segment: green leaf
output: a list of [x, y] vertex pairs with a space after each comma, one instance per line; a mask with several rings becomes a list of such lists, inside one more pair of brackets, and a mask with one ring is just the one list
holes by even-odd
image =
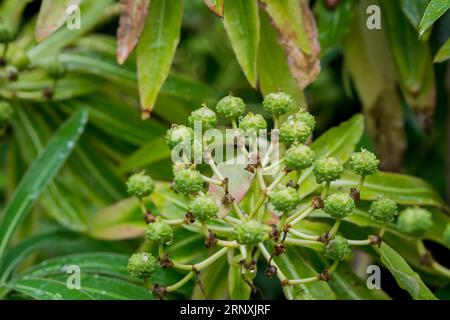
[[280, 43], [285, 51], [290, 69], [299, 86], [302, 90], [317, 78], [320, 71], [320, 60], [319, 62], [320, 47], [317, 29], [314, 17], [307, 0], [286, 0], [282, 1], [276, 0], [264, 0], [264, 9], [266, 10], [278, 32]]
[[[62, 28], [55, 32], [44, 41], [37, 45], [32, 47], [28, 54], [31, 61], [35, 63], [46, 59], [58, 53], [63, 48], [77, 40], [81, 36], [87, 33], [98, 25], [103, 19], [108, 18], [108, 14], [110, 14], [108, 7], [114, 0], [97, 0], [95, 1], [83, 1], [80, 7], [80, 10], [82, 14], [82, 27], [79, 29], [75, 29], [71, 30], [67, 28]], [[99, 12], [105, 13], [100, 15]]]
[[148, 7], [151, 0], [121, 0], [121, 11], [119, 23], [119, 27], [117, 33], [117, 60], [119, 64], [123, 64], [136, 45], [140, 35], [145, 25], [145, 21], [148, 13]]
[[220, 17], [223, 17], [224, 13], [224, 1], [226, 0], [204, 0], [205, 5], [214, 13]]
[[181, 0], [152, 0], [151, 2], [146, 24], [137, 48], [137, 63], [142, 116], [148, 118], [155, 104], [158, 93], [167, 77], [179, 40], [183, 8], [183, 4]]
[[426, 9], [419, 26], [419, 35], [422, 36], [430, 26], [450, 8], [450, 2], [447, 0], [431, 0]]
[[[373, 175], [366, 177], [361, 193], [361, 199], [366, 200], [374, 200], [381, 196], [389, 197], [401, 204], [408, 205], [429, 205], [443, 208], [447, 207], [445, 203], [431, 185], [425, 181], [419, 178], [402, 174], [384, 172], [380, 172]], [[332, 184], [337, 187], [351, 188], [358, 184], [359, 177], [349, 172], [345, 172], [342, 178]]]
[[439, 49], [434, 58], [434, 63], [438, 63], [443, 62], [449, 59], [450, 59], [450, 39], [448, 39], [440, 49]]
[[225, 0], [224, 25], [237, 59], [249, 83], [255, 88], [257, 80], [257, 64], [258, 48], [260, 40], [260, 24], [258, 10], [258, 4], [256, 0], [243, 0], [239, 1]]
[[283, 49], [278, 42], [276, 29], [271, 26], [267, 13], [260, 11], [261, 21], [261, 38], [258, 55], [258, 82], [261, 92], [265, 95], [280, 90], [290, 94], [294, 99], [298, 106], [302, 106], [306, 105], [303, 93], [298, 86], [289, 69]]
[[429, 0], [401, 0], [401, 7], [403, 12], [410, 22], [414, 28], [418, 30], [420, 22], [421, 19], [424, 13], [429, 2]]
[[120, 171], [122, 172], [131, 171], [135, 169], [144, 167], [152, 164], [159, 161], [170, 158], [171, 151], [165, 142], [165, 139], [163, 137], [154, 139], [143, 145], [137, 150], [129, 156], [123, 160], [121, 164]]
[[43, 0], [41, 6], [38, 17], [35, 33], [35, 38], [38, 43], [42, 41], [51, 35], [65, 23], [68, 16], [68, 12], [67, 11], [68, 7], [73, 5], [78, 6], [82, 0]]
[[228, 283], [226, 275], [228, 269], [228, 265], [226, 257], [222, 257], [208, 268], [200, 272], [200, 279], [203, 286], [206, 298], [199, 286], [195, 286], [191, 299], [195, 300], [212, 299], [210, 300], [228, 299]]
[[[351, 154], [354, 150], [362, 135], [364, 130], [364, 118], [360, 115], [356, 115], [347, 121], [341, 123], [340, 125], [329, 130], [312, 143], [311, 148], [314, 150], [317, 160], [326, 156], [333, 156], [340, 160], [343, 163], [347, 162]], [[301, 187], [299, 191], [302, 198], [312, 193], [320, 187], [316, 182], [312, 172], [312, 168], [308, 168], [303, 173], [299, 183]]]
[[315, 6], [315, 10], [318, 22], [319, 39], [321, 50], [321, 56], [325, 56], [328, 51], [335, 46], [338, 45], [342, 37], [347, 33], [350, 28], [349, 27], [354, 10], [353, 1], [351, 0], [344, 0], [339, 3], [335, 9], [331, 10], [326, 7], [324, 1], [318, 1]]
[[88, 119], [88, 113], [86, 109], [78, 109], [58, 130], [37, 158], [33, 162], [28, 169], [5, 208], [0, 223], [0, 262], [2, 259], [7, 245], [15, 230], [28, 213], [35, 202], [61, 168], [67, 158], [70, 154], [84, 129]]
[[379, 248], [375, 247], [375, 250], [381, 255], [381, 261], [394, 277], [401, 288], [409, 292], [412, 297], [416, 300], [435, 300], [436, 298], [433, 294], [423, 282], [418, 274], [413, 270], [411, 268], [401, 255], [394, 250], [387, 244], [384, 241]]
[[31, 2], [34, 0], [5, 0], [1, 2], [0, 11], [0, 16], [3, 22], [16, 28], [17, 28], [22, 18], [23, 11], [29, 2]]

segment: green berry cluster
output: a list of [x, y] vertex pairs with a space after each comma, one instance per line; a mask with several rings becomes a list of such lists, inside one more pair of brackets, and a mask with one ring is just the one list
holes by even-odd
[[364, 149], [362, 149], [361, 152], [356, 152], [351, 155], [349, 162], [349, 167], [357, 174], [363, 176], [371, 175], [377, 172], [380, 161], [377, 158], [375, 154]]
[[397, 227], [404, 232], [408, 234], [417, 236], [421, 236], [433, 226], [432, 214], [428, 210], [418, 207], [410, 207], [403, 210], [400, 214], [397, 220]]
[[0, 100], [0, 126], [2, 126], [9, 122], [9, 121], [12, 117], [14, 113], [14, 111], [10, 103], [6, 101], [2, 100], [1, 102]]
[[196, 218], [202, 221], [210, 220], [216, 218], [217, 213], [219, 208], [215, 200], [212, 196], [203, 194], [199, 195], [192, 200], [189, 205], [189, 210], [194, 216]]
[[389, 198], [382, 198], [375, 201], [373, 201], [368, 212], [369, 216], [373, 219], [380, 222], [391, 222], [395, 220], [395, 218], [398, 214], [398, 210], [396, 202]]
[[316, 181], [319, 184], [325, 182], [329, 183], [340, 178], [344, 169], [343, 165], [337, 158], [329, 156], [319, 160], [315, 163], [313, 171]]
[[130, 276], [134, 278], [144, 279], [150, 277], [157, 267], [157, 262], [154, 256], [149, 253], [134, 253], [129, 259], [127, 267]]
[[294, 170], [301, 171], [311, 166], [315, 159], [315, 154], [313, 150], [309, 146], [302, 144], [296, 144], [287, 150], [284, 156], [284, 162], [286, 166], [290, 169]]
[[348, 193], [338, 192], [337, 193], [333, 193], [327, 196], [324, 201], [324, 211], [331, 216], [337, 219], [342, 219], [351, 214], [355, 208], [355, 204], [353, 200]]
[[250, 112], [239, 120], [239, 128], [249, 135], [256, 134], [258, 134], [259, 130], [261, 130], [266, 129], [267, 125], [265, 119], [259, 114], [254, 114]]
[[285, 93], [281, 92], [274, 92], [276, 93], [271, 93], [265, 96], [263, 103], [263, 108], [268, 112], [276, 116], [280, 116], [293, 111], [295, 107], [295, 103], [291, 96]]
[[310, 114], [302, 111], [290, 116], [281, 126], [279, 132], [280, 141], [290, 145], [294, 143], [305, 143], [311, 135], [315, 125], [315, 122], [312, 122], [310, 118], [309, 119]]
[[201, 191], [204, 186], [204, 182], [201, 175], [198, 171], [188, 168], [185, 168], [174, 171], [174, 186], [176, 190], [182, 193], [187, 194], [195, 194]]
[[217, 122], [217, 118], [215, 112], [210, 109], [206, 106], [204, 106], [192, 112], [190, 116], [188, 118], [189, 124], [193, 127], [194, 127], [195, 123], [199, 123], [203, 126], [202, 127], [203, 130], [207, 130], [212, 128], [216, 126]]
[[165, 141], [168, 146], [172, 148], [179, 144], [184, 143], [191, 143], [193, 139], [194, 135], [193, 130], [190, 128], [183, 125], [172, 125], [172, 126], [167, 132], [165, 137]]
[[158, 243], [165, 244], [171, 244], [173, 240], [174, 236], [174, 234], [172, 228], [167, 222], [163, 221], [156, 221], [149, 224], [148, 225], [146, 231], [146, 235], [148, 240], [151, 241]]
[[324, 248], [323, 253], [325, 257], [331, 260], [337, 260], [339, 261], [344, 260], [350, 256], [352, 252], [350, 245], [347, 240], [343, 237], [339, 235], [336, 235]]
[[276, 210], [282, 212], [287, 212], [293, 209], [299, 204], [300, 198], [298, 192], [295, 188], [290, 187], [286, 187], [276, 191], [272, 191], [269, 195], [270, 201]]
[[245, 110], [246, 106], [243, 100], [240, 98], [230, 95], [223, 98], [218, 102], [216, 106], [216, 110], [219, 114], [228, 119], [236, 119], [242, 116]]
[[4, 23], [0, 22], [0, 43], [5, 44], [7, 44], [13, 41], [16, 37], [16, 32], [10, 27]]
[[147, 175], [143, 171], [141, 172], [130, 176], [127, 182], [127, 192], [131, 195], [135, 196], [138, 198], [146, 197], [153, 193], [155, 189], [155, 183], [151, 177]]
[[265, 233], [263, 227], [260, 223], [255, 220], [250, 220], [236, 226], [234, 230], [234, 235], [238, 243], [242, 245], [256, 245], [264, 240]]

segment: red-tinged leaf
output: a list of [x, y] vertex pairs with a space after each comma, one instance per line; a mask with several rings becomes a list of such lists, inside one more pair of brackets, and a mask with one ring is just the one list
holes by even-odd
[[49, 37], [53, 33], [57, 30], [63, 25], [67, 18], [68, 14], [67, 10], [69, 6], [75, 5], [79, 5], [82, 0], [43, 0], [41, 6], [37, 22], [35, 33], [36, 42], [40, 42]]
[[148, 12], [148, 8], [151, 0], [121, 0], [121, 9], [119, 25], [117, 33], [117, 60], [119, 64], [123, 64], [135, 47], [137, 43], [141, 33], [143, 30]]
[[214, 13], [218, 16], [221, 17], [223, 17], [224, 13], [224, 0], [204, 0], [205, 5]]
[[311, 10], [306, 0], [288, 0], [284, 1], [274, 0], [264, 0], [263, 3], [265, 9], [268, 13], [274, 25], [277, 29], [280, 43], [285, 51], [291, 72], [302, 90], [306, 87], [315, 80], [320, 72], [320, 60], [319, 62], [320, 47], [316, 23]]

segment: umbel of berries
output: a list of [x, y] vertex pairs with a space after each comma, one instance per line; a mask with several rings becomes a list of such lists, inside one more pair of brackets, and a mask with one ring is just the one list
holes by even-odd
[[343, 237], [339, 235], [335, 235], [324, 248], [323, 252], [325, 257], [331, 260], [337, 260], [339, 261], [344, 260], [351, 255], [351, 248], [347, 240]]
[[202, 194], [194, 198], [191, 202], [189, 206], [189, 211], [193, 214], [195, 218], [201, 221], [211, 220], [211, 219], [215, 218], [219, 209], [217, 204], [214, 198], [209, 195]]
[[356, 152], [351, 155], [349, 162], [349, 166], [352, 171], [359, 175], [364, 176], [372, 175], [378, 171], [378, 167], [380, 162], [374, 154], [364, 149], [363, 148], [360, 152]]
[[314, 151], [310, 147], [303, 144], [296, 144], [287, 150], [284, 156], [284, 162], [287, 168], [294, 170], [301, 171], [309, 167], [313, 164], [315, 156]]
[[244, 245], [256, 245], [264, 240], [265, 235], [263, 226], [258, 222], [254, 220], [250, 220], [236, 226], [234, 230], [234, 234], [238, 243]]
[[295, 104], [291, 96], [285, 93], [281, 92], [274, 92], [276, 93], [271, 93], [265, 96], [263, 103], [263, 108], [268, 112], [274, 115], [274, 116], [278, 116], [283, 115], [291, 111], [295, 108]]
[[174, 172], [174, 186], [176, 190], [182, 193], [187, 194], [195, 194], [199, 192], [203, 189], [204, 183], [201, 174], [197, 171], [192, 169], [186, 168], [182, 168], [184, 169], [179, 169]]
[[355, 208], [355, 204], [354, 201], [348, 193], [336, 192], [338, 193], [333, 193], [327, 196], [324, 201], [324, 211], [331, 216], [337, 219], [341, 219], [351, 214]]
[[127, 267], [130, 276], [134, 278], [144, 279], [150, 277], [155, 270], [157, 266], [157, 262], [155, 258], [149, 253], [134, 253], [129, 259]]
[[236, 119], [242, 116], [245, 110], [245, 104], [244, 102], [241, 98], [230, 95], [223, 98], [217, 103], [216, 108], [217, 113], [228, 119]]
[[287, 212], [295, 208], [298, 204], [300, 199], [298, 193], [296, 189], [291, 187], [287, 187], [276, 191], [272, 191], [269, 195], [270, 201], [276, 210], [282, 212]]
[[398, 213], [397, 203], [389, 198], [381, 198], [372, 202], [368, 212], [370, 217], [375, 220], [381, 222], [390, 222], [394, 221]]
[[147, 175], [146, 175], [144, 171], [133, 175], [128, 179], [127, 184], [127, 192], [131, 195], [135, 196], [138, 198], [146, 197], [147, 196], [154, 192], [155, 188], [155, 183], [151, 177]]
[[397, 220], [397, 227], [404, 232], [411, 235], [418, 236], [423, 235], [427, 231], [433, 226], [432, 214], [428, 210], [418, 207], [410, 207], [403, 210], [400, 214]]
[[162, 244], [171, 244], [173, 240], [174, 236], [174, 234], [172, 228], [167, 222], [163, 221], [155, 221], [155, 222], [148, 224], [146, 232], [147, 239], [154, 242]]
[[212, 128], [216, 126], [217, 122], [217, 118], [215, 112], [210, 109], [209, 109], [206, 105], [192, 112], [190, 116], [188, 117], [189, 123], [193, 128], [197, 122], [198, 123], [201, 124], [203, 130], [207, 130]]
[[343, 166], [341, 162], [337, 159], [333, 157], [327, 157], [316, 161], [313, 172], [317, 183], [320, 184], [324, 182], [331, 182], [340, 178], [343, 171]]

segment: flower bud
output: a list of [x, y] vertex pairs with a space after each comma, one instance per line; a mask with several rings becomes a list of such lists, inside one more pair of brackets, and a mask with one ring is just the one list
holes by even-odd
[[427, 231], [433, 226], [432, 214], [428, 210], [418, 207], [411, 207], [403, 210], [400, 214], [397, 221], [397, 227], [402, 231], [408, 234], [416, 236], [420, 236]]
[[130, 176], [126, 184], [127, 186], [127, 192], [131, 195], [135, 196], [138, 198], [146, 197], [147, 196], [154, 192], [155, 188], [155, 183], [151, 177], [147, 175], [143, 171], [141, 172]]
[[263, 103], [263, 108], [268, 112], [276, 116], [282, 115], [288, 113], [294, 109], [295, 104], [291, 96], [283, 92], [275, 92], [269, 94], [265, 96]]
[[290, 145], [294, 143], [304, 143], [308, 139], [312, 132], [312, 130], [309, 124], [303, 121], [297, 119], [296, 115], [291, 115], [281, 126], [279, 132], [280, 141]]
[[155, 258], [149, 253], [134, 253], [129, 259], [127, 267], [130, 276], [134, 278], [144, 279], [150, 277], [155, 270], [157, 266], [157, 262]]
[[376, 155], [369, 151], [363, 149], [359, 152], [354, 152], [351, 156], [349, 162], [349, 166], [352, 171], [359, 175], [364, 176], [371, 175], [377, 172], [380, 161], [377, 159]]
[[7, 44], [15, 40], [16, 34], [13, 29], [8, 26], [5, 24], [0, 22], [0, 43], [5, 44]]
[[195, 198], [191, 202], [189, 206], [189, 211], [193, 214], [195, 218], [199, 219], [201, 221], [209, 220], [215, 218], [217, 213], [219, 209], [215, 199], [208, 195], [200, 195]]
[[304, 109], [300, 109], [299, 111], [289, 117], [291, 118], [295, 121], [300, 122], [304, 122], [311, 130], [311, 132], [313, 132], [315, 128], [316, 122], [314, 116], [312, 115]]
[[171, 244], [173, 240], [174, 234], [172, 228], [167, 222], [163, 221], [156, 221], [147, 225], [146, 234], [148, 240], [151, 241], [163, 244]]
[[254, 220], [249, 220], [249, 221], [239, 224], [235, 227], [234, 234], [238, 243], [244, 245], [256, 245], [264, 240], [264, 229], [262, 225], [258, 222]]
[[333, 239], [330, 240], [328, 244], [324, 247], [324, 249], [323, 253], [325, 257], [331, 260], [337, 260], [341, 261], [344, 260], [351, 255], [352, 251], [350, 246], [347, 240], [341, 236], [340, 235], [336, 235]]
[[189, 169], [181, 169], [174, 172], [174, 183], [176, 190], [185, 194], [193, 194], [197, 193], [203, 189], [204, 183], [200, 173], [197, 171]]
[[446, 227], [443, 233], [443, 241], [446, 245], [450, 247], [450, 222]]
[[244, 102], [241, 98], [230, 95], [221, 99], [216, 106], [216, 111], [221, 115], [228, 119], [235, 119], [243, 115], [243, 114], [245, 110], [245, 104]]
[[390, 222], [394, 221], [398, 213], [397, 203], [391, 199], [387, 198], [383, 198], [373, 201], [368, 212], [370, 217], [375, 220], [381, 222]]
[[202, 107], [192, 112], [190, 116], [188, 117], [189, 123], [193, 128], [195, 123], [201, 123], [202, 127], [202, 130], [207, 130], [212, 128], [216, 126], [217, 122], [217, 118], [215, 112], [205, 106]]
[[239, 124], [239, 128], [243, 130], [246, 134], [257, 134], [259, 131], [267, 128], [267, 126], [266, 122], [263, 117], [259, 114], [254, 114], [250, 112], [242, 118], [240, 119]]
[[297, 190], [291, 187], [287, 187], [282, 189], [275, 191], [270, 192], [269, 197], [272, 204], [277, 211], [283, 212], [287, 212], [295, 208], [298, 204], [300, 199]]
[[348, 193], [337, 192], [339, 193], [334, 193], [327, 196], [324, 201], [324, 206], [323, 210], [328, 214], [336, 219], [340, 219], [345, 217], [351, 214], [355, 208], [355, 204], [353, 200]]
[[6, 101], [2, 100], [4, 101], [0, 101], [0, 126], [1, 126], [7, 123], [12, 117], [14, 113], [14, 111], [10, 103]]
[[284, 156], [284, 162], [287, 167], [294, 170], [300, 171], [309, 167], [313, 164], [315, 156], [314, 152], [311, 148], [307, 146], [302, 144], [298, 144], [293, 146], [287, 150]]
[[172, 148], [181, 143], [191, 143], [194, 134], [192, 129], [183, 125], [181, 125], [173, 124], [166, 134], [165, 139], [166, 144], [171, 148]]
[[317, 183], [320, 184], [324, 182], [331, 182], [340, 178], [343, 171], [343, 166], [341, 162], [337, 159], [333, 157], [326, 157], [326, 158], [316, 161], [313, 171]]

